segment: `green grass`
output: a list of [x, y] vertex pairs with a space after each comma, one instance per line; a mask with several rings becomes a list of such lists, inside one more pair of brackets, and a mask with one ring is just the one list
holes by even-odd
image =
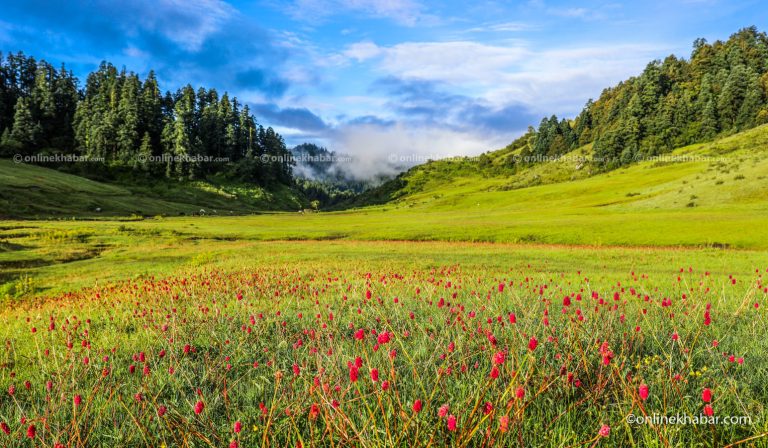
[[[768, 249], [768, 127], [763, 126], [722, 140], [679, 149], [669, 156], [688, 159], [643, 162], [611, 172], [587, 175], [589, 168], [569, 159], [539, 164], [512, 177], [485, 175], [468, 162], [438, 162], [417, 168], [401, 179], [402, 186], [389, 194], [398, 198], [384, 205], [317, 214], [278, 213], [222, 219], [185, 218], [138, 222], [132, 225], [143, 231], [172, 231], [205, 238], [218, 237], [257, 240], [298, 239], [411, 240], [473, 241], [595, 245], [706, 246], [757, 249]], [[7, 210], [14, 210], [22, 202], [26, 207], [55, 210], [51, 203], [84, 212], [104, 201], [102, 216], [141, 207], [144, 214], [152, 215], [163, 211], [170, 215], [199, 210], [199, 204], [188, 205], [194, 198], [172, 204], [150, 200], [117, 187], [83, 180], [71, 196], [66, 189], [71, 176], [58, 173], [44, 179], [27, 173], [41, 168], [0, 164]], [[226, 199], [218, 197], [208, 209], [224, 214]], [[92, 225], [95, 233], [111, 233], [115, 224]], [[85, 224], [44, 224], [75, 229]], [[37, 190], [28, 188], [37, 182], [44, 186]], [[521, 187], [536, 178], [538, 185]]]
[[294, 210], [302, 207], [303, 201], [287, 186], [276, 186], [269, 191], [255, 186], [228, 183], [218, 184], [202, 181], [181, 183], [159, 179], [145, 179], [137, 178], [122, 184], [105, 183], [43, 167], [16, 163], [6, 159], [0, 159], [0, 217], [43, 219], [95, 218], [141, 215], [153, 215], [172, 216], [198, 214], [202, 208], [206, 214], [221, 215], [244, 214], [264, 210]]
[[[554, 181], [585, 169], [565, 160], [542, 164], [530, 169], [548, 182], [530, 187], [509, 189], [510, 178], [479, 175], [465, 162], [441, 162], [427, 170], [445, 171], [443, 177], [415, 170], [422, 180], [392, 203], [360, 209], [312, 214], [278, 213], [231, 217], [193, 216], [122, 221], [99, 220], [95, 221], [5, 221], [0, 230], [0, 277], [6, 295], [25, 296], [30, 290], [47, 291], [91, 284], [95, 278], [110, 280], [132, 276], [169, 273], [198, 256], [229, 259], [240, 250], [249, 255], [261, 242], [283, 240], [436, 241], [494, 242], [524, 244], [735, 249], [760, 252], [768, 249], [768, 136], [768, 128], [763, 127], [714, 142], [679, 149], [672, 156], [694, 157], [694, 161], [648, 161], [615, 171], [561, 182]], [[31, 172], [53, 176], [38, 181], [45, 185], [38, 193], [42, 196], [57, 188], [60, 192], [49, 199], [61, 201], [71, 176], [34, 167], [0, 165], [0, 174], [5, 173], [4, 191], [38, 182]], [[77, 178], [77, 190], [83, 198], [104, 200], [123, 198], [135, 207], [141, 198], [121, 188]], [[727, 259], [738, 259], [751, 252], [706, 252], [712, 256], [723, 253]], [[29, 201], [30, 206], [46, 206], [44, 200], [21, 195], [16, 201]], [[450, 172], [453, 163], [463, 167]]]
[[[132, 244], [117, 253], [59, 266], [59, 281], [72, 274], [99, 280], [95, 286], [41, 301], [24, 301], [0, 312], [4, 324], [0, 336], [9, 344], [0, 359], [0, 422], [9, 422], [11, 436], [0, 435], [4, 447], [29, 446], [25, 436], [29, 424], [37, 425], [36, 442], [52, 446], [55, 441], [76, 446], [227, 446], [233, 439], [241, 446], [379, 446], [518, 446], [521, 442], [554, 446], [720, 446], [765, 433], [768, 416], [764, 383], [768, 381], [765, 300], [759, 275], [768, 267], [762, 252], [704, 249], [600, 248], [472, 243], [314, 241], [264, 242], [173, 239], [173, 234], [130, 233]], [[702, 389], [712, 388], [716, 416], [750, 416], [751, 425], [629, 425], [627, 414], [700, 415]], [[86, 244], [93, 235], [55, 231], [44, 238], [63, 244]], [[457, 431], [450, 431], [437, 409], [447, 404], [458, 420]], [[359, 356], [363, 363], [357, 384], [350, 381], [347, 363]], [[495, 352], [506, 352], [498, 380], [489, 378]], [[372, 330], [393, 332], [393, 340], [376, 349]], [[650, 386], [650, 399], [642, 402], [636, 392], [641, 383]], [[148, 272], [127, 281], [111, 281], [139, 268]], [[714, 324], [703, 327], [703, 312], [710, 302]], [[602, 424], [612, 427], [609, 438], [596, 437]], [[423, 400], [423, 411], [415, 416], [411, 406], [416, 399]], [[608, 365], [603, 364], [601, 346], [613, 353]], [[531, 335], [540, 343], [534, 353], [527, 348]], [[370, 368], [380, 370], [379, 383], [370, 381]], [[352, 337], [358, 328], [366, 331], [365, 342]], [[206, 404], [199, 416], [192, 411], [197, 400]], [[507, 433], [500, 430], [503, 416], [510, 418]], [[574, 302], [562, 313], [564, 294]], [[518, 323], [509, 326], [508, 313], [515, 312]], [[745, 358], [743, 366], [722, 354]], [[162, 418], [156, 415], [160, 405], [169, 410]], [[242, 423], [242, 433], [233, 432], [235, 422]], [[318, 406], [318, 416], [311, 417], [312, 405]], [[195, 352], [183, 353], [188, 343]]]
[[[712, 143], [679, 149], [676, 154], [700, 157], [694, 162], [645, 162], [609, 173], [591, 174], [565, 160], [538, 165], [512, 178], [489, 174], [466, 162], [419, 168], [389, 190], [398, 198], [386, 204], [353, 210], [307, 214], [271, 213], [249, 216], [193, 216], [124, 220], [5, 220], [0, 225], [0, 316], [6, 349], [0, 355], [0, 423], [9, 423], [10, 436], [0, 432], [1, 446], [31, 446], [25, 432], [34, 423], [39, 446], [215, 446], [364, 446], [722, 446], [730, 443], [763, 444], [768, 428], [768, 356], [765, 275], [768, 257], [767, 128], [761, 128]], [[157, 195], [88, 181], [36, 167], [0, 166], [2, 191], [23, 194], [18, 198], [44, 211], [71, 193], [72, 204], [59, 203], [62, 214], [87, 208], [82, 201], [97, 196], [114, 205]], [[750, 416], [752, 423], [733, 425], [630, 425], [628, 414], [697, 415], [703, 412], [702, 389], [711, 388], [716, 416]], [[459, 422], [455, 432], [436, 413], [446, 403]], [[348, 362], [359, 356], [363, 362], [358, 383], [350, 382]], [[392, 332], [394, 340], [376, 348], [371, 330]], [[490, 378], [494, 354], [505, 352], [498, 379]], [[411, 408], [415, 399], [423, 400], [424, 410], [416, 416]], [[647, 402], [638, 397], [641, 384], [650, 386]], [[200, 185], [208, 194], [223, 196], [226, 191]], [[370, 367], [380, 370], [380, 382], [370, 381]], [[540, 341], [534, 353], [527, 349], [531, 335]], [[597, 436], [603, 424], [612, 427], [608, 438]], [[192, 411], [197, 400], [206, 404], [199, 416]], [[363, 342], [353, 337], [361, 327], [368, 335]], [[508, 432], [500, 430], [503, 417], [509, 418]], [[38, 181], [41, 191], [23, 192]], [[234, 422], [242, 422], [243, 432], [234, 433]], [[709, 308], [713, 324], [702, 324]], [[517, 324], [508, 324], [510, 312], [516, 313]]]

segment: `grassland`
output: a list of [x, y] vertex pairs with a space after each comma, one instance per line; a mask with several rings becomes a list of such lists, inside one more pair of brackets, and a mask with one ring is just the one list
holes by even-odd
[[[160, 247], [148, 235], [133, 235], [133, 251], [122, 251], [122, 259], [90, 259], [55, 265], [51, 276], [64, 282], [69, 293], [18, 302], [3, 311], [1, 337], [8, 342], [0, 362], [0, 422], [8, 424], [5, 446], [28, 446], [30, 429], [35, 443], [50, 446], [269, 446], [607, 446], [724, 446], [768, 433], [765, 384], [768, 379], [766, 297], [762, 276], [768, 266], [763, 252], [707, 249], [609, 248], [474, 243], [314, 241], [171, 241]], [[626, 421], [629, 415], [706, 415], [709, 405], [716, 416], [746, 416], [752, 420], [735, 424], [641, 425]], [[705, 389], [714, 396], [711, 403], [701, 399]], [[73, 287], [91, 280], [92, 288]], [[649, 387], [647, 399], [639, 390]]]
[[[266, 241], [320, 240], [381, 241], [455, 241], [555, 245], [734, 249], [765, 251], [768, 245], [768, 128], [763, 127], [731, 137], [678, 150], [667, 159], [642, 162], [621, 170], [564, 181], [584, 169], [568, 159], [542, 164], [523, 175], [546, 180], [541, 185], [509, 188], [509, 178], [481, 176], [470, 167], [445, 162], [410, 173], [421, 180], [409, 181], [401, 198], [385, 205], [343, 211], [300, 214], [293, 212], [226, 217], [198, 216], [128, 220], [94, 220], [4, 221], [0, 233], [0, 273], [6, 295], [21, 296], [33, 291], [61, 291], [64, 287], [89, 285], [96, 278], [114, 279], [172, 271], [196, 259], [208, 257], [219, 259], [273, 245], [257, 244]], [[117, 187], [83, 181], [80, 188], [82, 196], [105, 198], [105, 189], [115, 189], [114, 197], [123, 197]], [[31, 184], [37, 180], [23, 167], [13, 172], [6, 167], [6, 176]], [[47, 189], [68, 187], [69, 176], [47, 178]], [[708, 257], [739, 258], [743, 255], [715, 250], [705, 251]], [[46, 204], [29, 197], [18, 198], [33, 204]], [[124, 198], [133, 206], [137, 198], [127, 194]]]
[[[406, 185], [393, 202], [374, 207], [316, 214], [277, 213], [222, 220], [190, 218], [182, 219], [150, 220], [130, 224], [140, 231], [175, 231], [196, 236], [264, 240], [293, 239], [420, 240], [512, 242], [601, 245], [704, 246], [768, 249], [768, 128], [764, 127], [713, 142], [679, 149], [664, 159], [642, 162], [617, 171], [588, 175], [582, 163], [568, 158], [538, 165], [511, 178], [503, 176], [487, 176], [460, 162], [442, 162], [416, 169], [406, 177]], [[52, 227], [64, 229], [83, 227], [101, 234], [99, 225], [87, 223], [49, 223]], [[90, 198], [103, 197], [104, 193], [83, 188], [83, 194]], [[13, 172], [17, 178], [33, 184], [37, 179]], [[43, 200], [19, 197], [30, 204], [44, 204]], [[533, 186], [523, 187], [526, 179], [538, 179]], [[105, 224], [105, 231], [121, 224]], [[59, 204], [67, 204], [65, 198], [58, 197]], [[8, 226], [21, 225], [9, 221]]]
[[[198, 200], [153, 202], [139, 192], [33, 167], [0, 165], [4, 204], [28, 204], [30, 214], [58, 203], [57, 220], [4, 220], [0, 225], [1, 338], [7, 343], [0, 357], [0, 434], [1, 446], [282, 446], [722, 446], [734, 443], [763, 446], [768, 429], [768, 356], [765, 273], [768, 267], [768, 127], [709, 143], [678, 149], [675, 159], [647, 161], [610, 173], [587, 172], [591, 165], [566, 159], [535, 166], [513, 178], [486, 173], [469, 162], [439, 162], [410, 171], [392, 202], [362, 209], [314, 213], [268, 213], [240, 216], [124, 217], [137, 204], [169, 215], [198, 206]], [[628, 423], [627, 416], [711, 414], [750, 417], [740, 424], [642, 425]], [[117, 219], [88, 211], [98, 199]], [[502, 164], [507, 155], [498, 153], [491, 164]]]
[[100, 219], [119, 217], [164, 215], [173, 216], [199, 214], [202, 208], [208, 214], [224, 216], [251, 213], [262, 210], [279, 210], [301, 208], [302, 202], [290, 188], [277, 186], [268, 191], [257, 186], [205, 181], [179, 183], [146, 177], [131, 178], [122, 183], [105, 183], [43, 167], [18, 163], [5, 159], [0, 159], [0, 218], [49, 219], [88, 218]]

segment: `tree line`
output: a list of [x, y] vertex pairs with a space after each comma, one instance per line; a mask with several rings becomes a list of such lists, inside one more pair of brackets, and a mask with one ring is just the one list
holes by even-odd
[[704, 39], [696, 39], [689, 61], [670, 55], [662, 61], [658, 60], [649, 63], [641, 74], [604, 90], [597, 100], [589, 100], [579, 115], [573, 120], [559, 119], [554, 115], [543, 119], [537, 129], [532, 129], [515, 144], [523, 143], [523, 152], [534, 157], [555, 157], [587, 144], [592, 144], [595, 161], [609, 169], [644, 158], [660, 155], [678, 147], [745, 130], [768, 122], [768, 36], [753, 26], [736, 32], [725, 42], [719, 40], [711, 44]]
[[282, 137], [271, 128], [259, 125], [247, 106], [225, 93], [220, 95], [215, 89], [195, 88], [188, 84], [174, 92], [162, 93], [155, 75], [151, 70], [143, 81], [136, 73], [119, 70], [109, 62], [103, 62], [96, 71], [89, 74], [82, 89], [75, 75], [63, 65], [58, 70], [47, 62], [20, 53], [4, 55], [0, 52], [0, 156], [47, 154], [74, 154], [104, 161], [101, 165], [156, 176], [160, 175], [175, 179], [197, 179], [216, 174], [264, 185], [274, 182], [292, 183], [291, 158]]

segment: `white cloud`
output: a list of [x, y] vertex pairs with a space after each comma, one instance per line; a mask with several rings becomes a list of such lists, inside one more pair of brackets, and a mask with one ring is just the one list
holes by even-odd
[[384, 175], [392, 176], [411, 166], [423, 163], [430, 159], [434, 159], [480, 153], [501, 147], [509, 143], [510, 135], [502, 136], [494, 136], [435, 127], [416, 126], [401, 122], [393, 126], [386, 126], [365, 124], [347, 125], [339, 128], [332, 140], [332, 148], [338, 152], [353, 155], [354, 161], [339, 163], [337, 169], [356, 179], [369, 179]]
[[485, 44], [471, 41], [402, 43], [386, 48], [367, 41], [351, 45], [337, 57], [347, 62], [372, 62], [379, 75], [412, 80], [434, 81], [446, 84], [456, 91], [482, 99], [498, 107], [513, 103], [523, 103], [532, 110], [547, 114], [575, 114], [588, 98], [598, 96], [603, 88], [639, 73], [649, 61], [669, 51], [669, 47], [664, 45], [607, 44], [603, 46], [585, 46], [541, 49], [534, 49], [525, 41], [510, 41], [507, 46]]
[[380, 47], [371, 42], [362, 42], [350, 45], [342, 54], [346, 57], [362, 61], [380, 57], [379, 69], [388, 75], [406, 78], [460, 82], [472, 82], [479, 72], [495, 73], [522, 61], [528, 52], [522, 47], [508, 47], [492, 46], [470, 41], [456, 41], [454, 42], [423, 42], [403, 43], [388, 47]]
[[491, 32], [515, 32], [528, 31], [535, 28], [534, 26], [528, 23], [518, 22], [504, 22], [502, 23], [493, 23], [478, 27], [471, 28], [465, 31], [472, 33]]
[[578, 19], [584, 21], [593, 21], [616, 20], [615, 14], [623, 9], [623, 5], [618, 2], [609, 2], [593, 5], [589, 8], [583, 7], [558, 6], [547, 6], [544, 0], [533, 0], [528, 2], [528, 6], [536, 9], [545, 14], [552, 16], [568, 19]]
[[353, 12], [376, 18], [383, 18], [392, 20], [400, 25], [411, 26], [436, 20], [435, 18], [424, 13], [424, 7], [420, 3], [410, 0], [295, 0], [292, 6], [290, 14], [294, 19], [315, 21], [345, 12]]
[[183, 48], [190, 51], [197, 51], [209, 36], [219, 31], [231, 19], [236, 16], [237, 10], [224, 1], [218, 0], [162, 0], [154, 1], [146, 0], [146, 5], [142, 10], [138, 25], [146, 29], [160, 32], [169, 39]]
[[[662, 45], [611, 44], [535, 49], [524, 41], [509, 41], [507, 46], [486, 44], [471, 41], [403, 43], [391, 46], [380, 46], [368, 40], [349, 46], [335, 56], [337, 63], [355, 70], [355, 63], [369, 64], [376, 76], [415, 81], [435, 82], [448, 94], [465, 95], [468, 100], [495, 111], [517, 104], [538, 115], [572, 116], [579, 112], [588, 98], [599, 96], [602, 89], [641, 71], [647, 62], [669, 52], [669, 47]], [[393, 106], [420, 106], [417, 96], [414, 104], [405, 104], [402, 97], [393, 103], [391, 97], [348, 96], [343, 103], [359, 112], [389, 119], [390, 123], [345, 123], [343, 118], [323, 139], [331, 149], [356, 156], [353, 162], [339, 165], [339, 169], [357, 178], [363, 179], [378, 175], [393, 175], [405, 168], [432, 158], [477, 154], [502, 147], [522, 133], [524, 129], [493, 130], [459, 125], [469, 117], [453, 117], [448, 109], [445, 120], [427, 121], [399, 117]], [[433, 106], [425, 97], [427, 109]], [[329, 103], [326, 110], [332, 110], [335, 106]], [[458, 106], [445, 103], [447, 109]]]
[[129, 46], [123, 49], [124, 54], [129, 57], [142, 59], [148, 57], [148, 54], [140, 49], [134, 46]]
[[348, 46], [343, 52], [343, 57], [354, 59], [359, 62], [367, 60], [380, 55], [382, 51], [377, 45], [369, 41], [363, 41]]
[[579, 18], [585, 18], [590, 14], [590, 10], [583, 8], [565, 8], [563, 9], [551, 8], [546, 11], [553, 15], [564, 17]]

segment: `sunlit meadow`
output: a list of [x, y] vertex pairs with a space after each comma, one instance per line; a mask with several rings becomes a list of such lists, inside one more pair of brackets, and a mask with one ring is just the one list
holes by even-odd
[[[333, 447], [358, 446], [716, 446], [761, 443], [766, 427], [766, 286], [767, 265], [758, 266], [759, 254], [744, 255], [730, 272], [716, 257], [724, 251], [679, 251], [664, 260], [664, 250], [525, 247], [442, 243], [276, 243], [263, 248], [271, 254], [283, 248], [295, 261], [255, 261], [236, 267], [197, 266], [166, 277], [145, 276], [16, 304], [2, 314], [4, 349], [0, 357], [0, 445], [5, 446], [218, 446]], [[694, 424], [637, 424], [636, 418], [678, 414], [702, 420]], [[324, 261], [321, 254], [343, 251], [351, 258]], [[742, 416], [737, 425], [713, 420]], [[693, 265], [679, 263], [688, 256]]]

